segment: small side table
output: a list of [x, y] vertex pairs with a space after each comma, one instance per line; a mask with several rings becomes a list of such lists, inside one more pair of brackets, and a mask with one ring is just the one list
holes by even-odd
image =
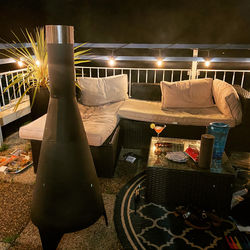
[[[221, 172], [214, 172], [210, 169], [200, 169], [191, 158], [185, 163], [178, 163], [170, 161], [165, 156], [166, 151], [184, 151], [188, 146], [192, 145], [198, 147], [200, 146], [200, 140], [194, 140], [180, 139], [174, 138], [152, 137], [151, 142], [147, 166], [146, 173], [146, 194], [148, 201], [167, 206], [188, 205], [194, 205], [209, 210], [214, 209], [221, 214], [225, 214], [229, 211], [232, 197], [232, 190], [236, 174], [224, 152], [222, 163], [223, 168]], [[158, 142], [163, 144], [160, 146], [161, 154], [155, 154], [156, 144]]]

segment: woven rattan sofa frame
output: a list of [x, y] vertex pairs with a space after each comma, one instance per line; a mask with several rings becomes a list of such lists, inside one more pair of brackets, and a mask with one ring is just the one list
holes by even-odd
[[[243, 151], [250, 152], [250, 92], [242, 88], [238, 85], [233, 85], [239, 95], [242, 107], [243, 118], [242, 119], [242, 123], [230, 129], [227, 141], [226, 151], [229, 156], [232, 151]], [[123, 147], [130, 148], [142, 148], [149, 149], [150, 141], [151, 137], [155, 136], [155, 132], [150, 128], [150, 122], [145, 122], [126, 119], [120, 119], [120, 125], [121, 129], [120, 134]], [[166, 124], [166, 128], [161, 134], [161, 136], [166, 136], [175, 138], [192, 139], [200, 139], [202, 134], [206, 132], [206, 126], [196, 126], [186, 125], [170, 124]], [[145, 100], [156, 101], [161, 101], [161, 92], [159, 84], [141, 83], [132, 83], [131, 88], [132, 98]]]
[[[155, 136], [155, 132], [150, 128], [150, 122], [144, 122], [121, 118], [119, 124], [114, 131], [102, 145], [97, 147], [93, 146], [90, 146], [91, 151], [94, 161], [98, 176], [103, 177], [113, 177], [116, 163], [121, 147], [128, 148], [140, 148], [148, 150], [149, 148], [151, 137]], [[226, 149], [227, 154], [229, 154], [233, 151], [243, 151], [250, 152], [250, 92], [237, 85], [234, 86], [239, 96], [241, 101], [243, 116], [242, 124], [230, 129], [227, 142]], [[206, 132], [206, 126], [195, 126], [171, 124], [167, 124], [165, 129], [161, 135], [175, 138], [192, 139], [200, 139], [202, 134]], [[132, 83], [131, 88], [132, 98], [153, 101], [161, 101], [161, 92], [159, 84], [141, 83]], [[36, 171], [38, 163], [41, 145], [41, 141], [35, 140], [31, 140], [34, 168]]]

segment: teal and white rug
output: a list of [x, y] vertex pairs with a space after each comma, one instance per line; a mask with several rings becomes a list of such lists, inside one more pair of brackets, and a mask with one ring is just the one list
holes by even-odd
[[[117, 196], [115, 207], [114, 220], [117, 233], [124, 249], [197, 249], [228, 249], [228, 246], [225, 237], [231, 235], [236, 230], [234, 224], [230, 221], [223, 218], [220, 227], [211, 227], [206, 230], [199, 230], [186, 225], [182, 216], [176, 216], [175, 210], [170, 208], [166, 208], [163, 206], [152, 203], [147, 203], [145, 197], [145, 174], [141, 173], [134, 178], [126, 185], [122, 189]], [[135, 193], [139, 194], [140, 199]]]

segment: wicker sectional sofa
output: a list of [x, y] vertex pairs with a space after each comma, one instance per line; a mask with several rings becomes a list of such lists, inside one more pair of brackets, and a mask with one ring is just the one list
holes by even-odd
[[[82, 119], [92, 155], [93, 157], [97, 172], [99, 176], [108, 177], [113, 176], [114, 167], [120, 149], [120, 145], [118, 145], [119, 133], [119, 118], [117, 114], [119, 108], [124, 102], [117, 102], [97, 107], [89, 107], [78, 103], [80, 114]], [[19, 132], [19, 136], [24, 139], [27, 139], [31, 141], [33, 160], [33, 162], [35, 173], [38, 166], [39, 157], [42, 139], [46, 121], [47, 113], [39, 118], [32, 122], [20, 128]], [[108, 166], [113, 166], [105, 168], [106, 164]]]
[[[166, 120], [161, 120], [162, 111], [159, 106], [161, 101], [161, 93], [160, 84], [138, 83], [132, 83], [132, 98], [135, 100], [130, 100], [130, 104], [133, 102], [137, 104], [143, 111], [147, 110], [147, 106], [149, 106], [152, 112], [152, 118], [147, 120], [149, 121], [143, 120], [138, 114], [135, 120], [137, 108], [133, 110], [129, 117], [126, 113], [130, 110], [131, 105], [123, 105], [118, 113], [120, 117], [120, 134], [123, 147], [132, 148], [148, 148], [149, 146], [151, 137], [157, 135], [150, 127], [150, 122], [158, 122], [166, 125], [166, 127], [160, 135], [174, 138], [193, 139], [200, 139], [202, 134], [206, 133], [207, 125], [211, 122], [218, 121], [228, 123], [230, 127], [226, 148], [227, 153], [229, 154], [233, 151], [245, 151], [250, 152], [250, 92], [242, 88], [238, 85], [234, 85], [233, 87], [236, 91], [238, 95], [241, 108], [242, 116], [241, 120], [236, 123], [232, 118], [222, 115], [220, 111], [216, 111], [216, 107], [207, 108], [207, 113], [202, 108], [201, 110], [197, 109], [184, 110], [177, 109], [171, 110], [175, 116], [179, 111], [179, 118], [174, 120], [172, 116], [169, 117], [173, 120], [169, 122]], [[185, 114], [192, 117], [191, 119], [193, 124], [183, 122], [185, 119]], [[156, 109], [159, 114], [158, 119], [153, 115]], [[216, 114], [209, 114], [209, 110], [215, 110]], [[200, 117], [201, 115], [200, 122], [196, 115], [198, 113]], [[134, 119], [130, 119], [133, 117], [134, 115]]]
[[[155, 136], [155, 132], [148, 126], [152, 122], [161, 123], [167, 125], [166, 129], [162, 132], [162, 136], [181, 138], [200, 139], [201, 135], [206, 132], [206, 127], [210, 122], [217, 121], [228, 123], [231, 127], [227, 144], [227, 151], [238, 150], [250, 151], [250, 147], [248, 138], [250, 138], [249, 128], [250, 122], [249, 116], [250, 100], [249, 92], [236, 85], [233, 89], [237, 106], [233, 105], [234, 115], [224, 114], [220, 111], [217, 105], [212, 105], [208, 107], [186, 107], [182, 108], [178, 107], [168, 108], [162, 109], [162, 90], [160, 84], [140, 83], [131, 83], [131, 99], [122, 94], [118, 101], [100, 105], [88, 106], [84, 104], [81, 93], [78, 97], [80, 111], [94, 161], [98, 176], [103, 177], [111, 177], [113, 176], [118, 155], [122, 146], [128, 148], [147, 148], [148, 150], [151, 136]], [[46, 117], [46, 115], [20, 128], [19, 133], [20, 137], [31, 140], [34, 168], [37, 169], [41, 144]], [[232, 99], [231, 95], [225, 95], [226, 90], [222, 88], [220, 97], [223, 106], [227, 100], [228, 96]], [[123, 92], [128, 90], [123, 87]], [[211, 78], [208, 82], [214, 82]], [[113, 77], [112, 84], [115, 84]], [[113, 93], [117, 96], [117, 91]], [[93, 97], [89, 100], [93, 102]], [[109, 80], [105, 77], [104, 81]], [[213, 95], [213, 103], [215, 98]]]

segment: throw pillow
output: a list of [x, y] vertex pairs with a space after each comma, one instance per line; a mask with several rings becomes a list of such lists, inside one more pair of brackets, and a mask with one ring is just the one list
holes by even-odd
[[116, 102], [128, 99], [128, 79], [126, 74], [112, 76], [108, 77], [98, 78], [83, 77], [77, 78], [82, 91], [80, 99], [80, 103], [84, 105], [92, 106], [96, 106], [114, 102]]
[[209, 78], [199, 79], [173, 82], [167, 82], [163, 81], [161, 82], [162, 100], [162, 109], [173, 108], [185, 108], [183, 107], [196, 108], [209, 107], [214, 106], [212, 95], [212, 82], [213, 80]]
[[215, 102], [220, 112], [227, 116], [230, 116], [234, 118], [236, 122], [236, 125], [240, 123], [241, 123], [242, 117], [242, 111], [240, 101], [237, 92], [232, 85], [224, 81], [218, 79], [214, 79], [213, 84], [213, 94]]

